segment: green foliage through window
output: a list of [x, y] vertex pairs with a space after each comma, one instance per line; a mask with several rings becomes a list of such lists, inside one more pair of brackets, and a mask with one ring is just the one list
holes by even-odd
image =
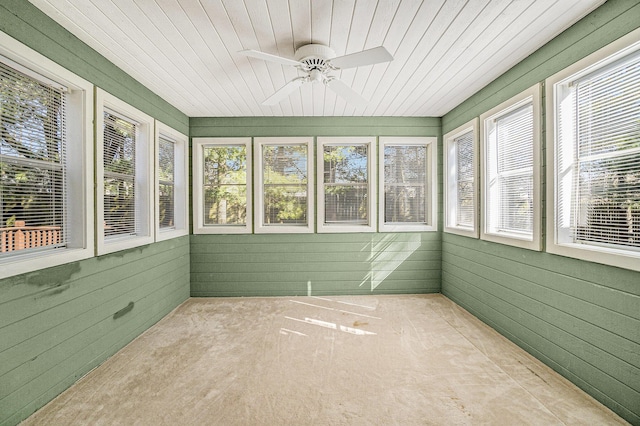
[[307, 146], [303, 144], [291, 144], [287, 145], [266, 145], [262, 146], [264, 214], [264, 225], [306, 225], [308, 220], [307, 213], [307, 185], [308, 179], [307, 160]]
[[205, 146], [204, 151], [203, 167], [204, 173], [203, 177], [204, 213], [204, 225], [246, 225], [247, 217], [247, 154], [245, 145], [228, 145], [226, 146]]

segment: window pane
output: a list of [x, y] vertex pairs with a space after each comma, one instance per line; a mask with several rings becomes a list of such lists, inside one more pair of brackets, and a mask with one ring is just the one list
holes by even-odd
[[158, 147], [158, 160], [159, 196], [159, 226], [161, 229], [168, 228], [173, 228], [175, 225], [175, 206], [174, 189], [175, 183], [174, 179], [175, 155], [175, 143], [160, 136]]
[[368, 145], [354, 145], [338, 146], [328, 145], [323, 148], [324, 161], [325, 223], [368, 224]]
[[265, 225], [307, 225], [307, 144], [293, 144], [291, 145], [264, 145], [262, 150], [263, 176], [264, 214], [263, 220]]
[[66, 218], [66, 205], [65, 114], [65, 95], [62, 89], [49, 86], [0, 62], [0, 126], [0, 253], [4, 255], [17, 250], [45, 247], [60, 247], [66, 244], [65, 222]]
[[135, 176], [135, 137], [136, 127], [134, 123], [119, 117], [106, 111], [104, 113], [104, 167], [105, 173], [109, 172], [123, 174], [130, 176]]
[[475, 210], [474, 199], [475, 188], [474, 163], [474, 149], [473, 132], [469, 132], [464, 135], [454, 139], [455, 147], [456, 170], [457, 174], [456, 179], [457, 185], [456, 226], [474, 227], [474, 214]]
[[575, 108], [574, 141], [574, 150], [577, 154], [573, 187], [563, 187], [561, 195], [565, 197], [571, 195], [572, 206], [570, 234], [577, 241], [590, 243], [609, 244], [640, 248], [640, 56], [635, 57], [607, 69], [581, 79], [574, 84], [574, 104], [569, 107]]
[[604, 158], [580, 162], [578, 172], [578, 183], [575, 198], [575, 208], [574, 225], [572, 234], [576, 240], [587, 242], [610, 243], [633, 247], [640, 247], [640, 150], [628, 150], [627, 155], [617, 155], [612, 158]]
[[247, 154], [245, 145], [204, 147], [204, 174], [203, 178], [204, 186], [204, 225], [242, 225], [246, 224], [247, 197], [246, 186], [247, 171], [246, 166]]
[[366, 145], [355, 145], [351, 146], [324, 146], [324, 182], [330, 184], [339, 183], [343, 184], [358, 183], [366, 183], [368, 180], [368, 149]]
[[104, 237], [128, 235], [134, 235], [136, 232], [135, 219], [135, 181], [131, 178], [111, 178], [105, 176], [104, 183]]
[[367, 213], [368, 193], [367, 184], [342, 185], [337, 184], [325, 187], [325, 223], [332, 223], [367, 224]]
[[427, 159], [427, 146], [413, 145], [398, 146], [386, 145], [384, 149], [384, 169], [385, 223], [427, 223], [426, 203], [427, 177], [426, 163]]
[[496, 121], [497, 147], [498, 173], [504, 173], [533, 166], [533, 106], [530, 104], [495, 120]]
[[111, 112], [104, 111], [104, 147], [103, 151], [104, 175], [104, 237], [110, 237], [136, 234], [137, 226], [135, 182], [136, 178], [135, 174], [136, 124]]
[[495, 119], [495, 123], [489, 126], [490, 132], [488, 180], [490, 188], [487, 195], [489, 232], [510, 232], [532, 236], [533, 230], [533, 105], [529, 103]]
[[502, 208], [500, 229], [504, 231], [510, 231], [527, 233], [532, 231], [533, 227], [533, 180], [532, 176], [506, 176], [501, 179], [501, 204]]
[[162, 229], [171, 228], [175, 228], [175, 212], [174, 208], [175, 204], [175, 186], [172, 184], [164, 183], [160, 183], [158, 188], [159, 194], [159, 227]]

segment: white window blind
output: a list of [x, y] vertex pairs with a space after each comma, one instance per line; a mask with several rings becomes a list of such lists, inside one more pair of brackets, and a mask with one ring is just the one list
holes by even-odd
[[341, 224], [364, 225], [369, 223], [369, 169], [369, 149], [367, 144], [356, 144], [352, 145], [324, 145], [323, 150], [324, 177], [323, 181], [324, 189], [324, 224]]
[[159, 229], [170, 229], [175, 228], [175, 162], [176, 158], [175, 153], [175, 142], [161, 135], [160, 134], [158, 144], [158, 191]]
[[428, 218], [427, 200], [429, 195], [428, 190], [427, 145], [394, 145], [386, 144], [384, 148], [384, 200], [385, 206], [384, 217], [385, 223], [428, 223]]
[[456, 215], [455, 225], [459, 227], [474, 228], [475, 206], [474, 198], [475, 190], [474, 157], [474, 147], [473, 130], [453, 139], [454, 148], [455, 166], [456, 174], [455, 178], [456, 184], [456, 203], [455, 207]]
[[111, 111], [104, 110], [104, 145], [103, 149], [104, 179], [104, 234], [107, 238], [111, 237], [135, 235], [139, 227], [136, 203], [136, 122]]
[[203, 225], [245, 225], [247, 221], [247, 147], [243, 145], [227, 145], [205, 146], [203, 157], [203, 198], [204, 202]]
[[280, 226], [285, 225], [304, 226], [308, 225], [307, 198], [308, 168], [308, 148], [306, 144], [293, 144], [271, 145], [262, 145], [262, 160], [263, 222], [263, 226]]
[[572, 82], [565, 83], [566, 98], [558, 106], [559, 127], [564, 131], [558, 132], [558, 144], [566, 149], [559, 149], [557, 162], [570, 178], [559, 179], [559, 217], [569, 217], [569, 238], [574, 242], [593, 245], [621, 246], [627, 249], [640, 249], [640, 55], [636, 54]]
[[486, 214], [489, 233], [505, 233], [522, 238], [531, 239], [533, 232], [533, 109], [532, 102], [526, 104], [490, 120], [487, 127], [489, 140], [488, 149], [489, 166], [487, 171], [488, 185]]
[[68, 238], [66, 187], [67, 173], [66, 148], [66, 90], [58, 85], [51, 84], [50, 80], [37, 78], [37, 74], [31, 72], [27, 75], [4, 63], [0, 62], [0, 234], [0, 257], [23, 253], [27, 250], [49, 249], [66, 246]]

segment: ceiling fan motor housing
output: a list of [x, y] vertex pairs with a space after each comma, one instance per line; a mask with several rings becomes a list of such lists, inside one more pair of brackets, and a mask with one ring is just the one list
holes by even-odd
[[314, 70], [318, 70], [323, 73], [331, 69], [328, 63], [328, 61], [336, 56], [334, 50], [327, 46], [319, 44], [308, 44], [297, 49], [295, 53], [295, 59], [305, 65], [303, 70], [309, 72]]

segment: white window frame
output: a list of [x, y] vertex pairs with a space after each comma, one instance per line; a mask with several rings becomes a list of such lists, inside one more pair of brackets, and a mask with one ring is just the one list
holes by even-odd
[[[437, 166], [437, 137], [379, 137], [379, 191], [379, 208], [378, 215], [380, 232], [424, 232], [437, 231], [438, 216], [437, 218], [438, 205]], [[425, 184], [425, 201], [426, 205], [427, 221], [423, 223], [418, 222], [414, 223], [389, 223], [385, 222], [385, 190], [384, 167], [384, 153], [386, 145], [395, 146], [425, 146], [427, 150], [427, 154], [426, 163], [428, 168], [427, 181]]]
[[[155, 231], [156, 241], [161, 241], [181, 236], [188, 235], [188, 137], [165, 124], [156, 120], [155, 125], [155, 208], [156, 213], [155, 224]], [[172, 141], [174, 145], [174, 227], [168, 229], [164, 228], [160, 228], [159, 209], [159, 145], [161, 136], [166, 139]]]
[[[317, 137], [317, 165], [316, 169], [317, 177], [317, 233], [353, 233], [376, 232], [377, 222], [376, 215], [377, 211], [376, 206], [376, 177], [377, 173], [375, 168], [376, 162], [376, 147], [377, 137]], [[367, 163], [368, 169], [368, 220], [367, 224], [360, 225], [340, 224], [325, 224], [325, 202], [324, 179], [324, 145], [366, 145], [368, 148], [368, 159]]]
[[[193, 204], [193, 234], [248, 234], [252, 233], [252, 163], [251, 137], [230, 137], [226, 138], [210, 137], [192, 138], [192, 174], [193, 188], [192, 192]], [[231, 145], [244, 145], [246, 149], [246, 161], [247, 173], [246, 192], [247, 196], [246, 205], [246, 221], [245, 225], [204, 225], [203, 217], [204, 205], [204, 198], [202, 193], [203, 187], [203, 172], [204, 148], [208, 146], [223, 145]]]
[[[96, 129], [96, 218], [97, 254], [101, 255], [152, 243], [154, 239], [155, 220], [154, 209], [154, 198], [152, 170], [154, 162], [153, 155], [153, 143], [152, 136], [153, 118], [100, 88], [96, 88], [96, 117], [95, 121]], [[121, 115], [137, 123], [136, 146], [136, 209], [138, 216], [137, 221], [139, 227], [136, 231], [136, 235], [105, 238], [104, 227], [105, 220], [104, 213], [104, 163], [103, 159], [104, 151], [104, 113], [105, 109]]]
[[67, 163], [67, 213], [69, 226], [68, 243], [66, 248], [40, 251], [12, 256], [0, 260], [0, 279], [28, 272], [89, 258], [94, 255], [94, 243], [93, 148], [92, 144], [93, 136], [93, 85], [4, 33], [0, 31], [0, 55], [14, 62], [19, 67], [24, 67], [26, 72], [32, 71], [41, 76], [63, 85], [69, 89], [67, 100]]
[[[314, 201], [315, 195], [313, 190], [314, 186], [313, 157], [313, 137], [258, 137], [254, 138], [255, 178], [256, 182], [255, 187], [255, 207], [254, 209], [255, 233], [314, 233]], [[270, 225], [264, 224], [264, 212], [263, 169], [263, 158], [262, 153], [263, 147], [270, 145], [302, 145], [306, 146], [307, 158], [307, 225]]]
[[[541, 106], [540, 102], [541, 96], [541, 85], [537, 84], [484, 113], [480, 117], [480, 128], [481, 194], [481, 218], [480, 239], [523, 248], [540, 251], [541, 247], [541, 123]], [[490, 142], [487, 133], [487, 122], [508, 113], [530, 102], [533, 106], [533, 226], [531, 238], [514, 233], [491, 232], [488, 220], [489, 216], [487, 212], [489, 208], [487, 197], [489, 193], [488, 164], [489, 164], [488, 151]]]
[[[479, 183], [479, 121], [477, 117], [460, 126], [444, 135], [443, 149], [444, 179], [444, 207], [445, 211], [444, 232], [475, 238], [479, 237], [478, 193]], [[473, 214], [473, 227], [457, 225], [458, 187], [457, 170], [456, 166], [457, 160], [455, 140], [471, 131], [473, 139], [473, 173], [474, 179], [473, 202], [474, 209]]]
[[550, 77], [546, 81], [546, 128], [547, 132], [546, 195], [548, 206], [546, 227], [550, 236], [546, 239], [546, 252], [633, 270], [640, 271], [640, 251], [630, 249], [607, 247], [563, 241], [561, 234], [568, 234], [568, 226], [561, 230], [563, 221], [559, 217], [558, 180], [557, 175], [556, 153], [559, 149], [556, 135], [563, 130], [558, 128], [556, 113], [556, 103], [558, 86], [591, 73], [616, 61], [631, 53], [640, 51], [640, 28], [615, 41]]

